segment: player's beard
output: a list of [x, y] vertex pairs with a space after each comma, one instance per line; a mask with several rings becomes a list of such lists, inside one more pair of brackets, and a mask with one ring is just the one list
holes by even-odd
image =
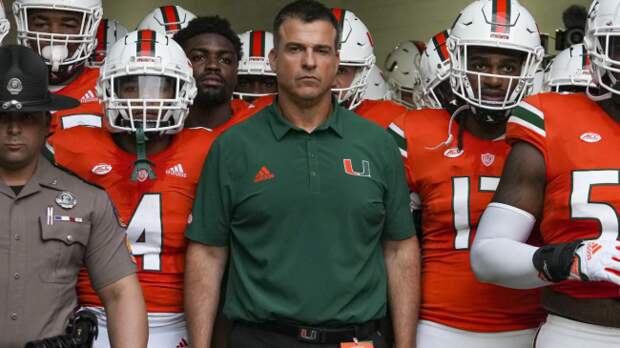
[[231, 98], [232, 94], [227, 92], [224, 86], [220, 87], [222, 88], [212, 89], [199, 90], [194, 102], [195, 105], [201, 107], [207, 107], [215, 105], [220, 105], [229, 102]]

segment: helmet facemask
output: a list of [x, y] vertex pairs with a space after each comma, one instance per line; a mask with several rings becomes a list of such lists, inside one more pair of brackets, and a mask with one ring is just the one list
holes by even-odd
[[[499, 111], [512, 109], [526, 96], [530, 94], [533, 87], [536, 70], [542, 59], [544, 53], [542, 47], [534, 51], [519, 47], [497, 48], [493, 46], [473, 43], [469, 44], [460, 43], [451, 36], [448, 41], [452, 69], [450, 81], [453, 93], [475, 108], [493, 111]], [[471, 52], [485, 49], [503, 51], [508, 55], [515, 55], [509, 51], [515, 51], [521, 53], [521, 62], [519, 71], [514, 74], [508, 72], [503, 74], [473, 70]], [[500, 95], [499, 91], [487, 91], [486, 95], [483, 87], [485, 79], [501, 79], [503, 90]]]
[[593, 79], [599, 86], [615, 95], [620, 95], [620, 27], [610, 27], [606, 30], [597, 31], [593, 34], [594, 38], [590, 44], [588, 49], [591, 60], [591, 65], [590, 67]]
[[[99, 23], [102, 17], [102, 11], [101, 7], [86, 8], [77, 6], [66, 5], [23, 4], [15, 2], [13, 8], [17, 25], [17, 40], [19, 44], [29, 47], [38, 52], [53, 72], [57, 72], [62, 68], [69, 71], [73, 70], [76, 65], [81, 65], [92, 53], [96, 46], [96, 34]], [[38, 11], [63, 11], [78, 14], [80, 18], [79, 30], [75, 33], [68, 34], [45, 32], [33, 30], [31, 20]]]
[[142, 62], [135, 66], [119, 67], [101, 78], [101, 95], [108, 119], [108, 125], [113, 132], [134, 132], [141, 127], [145, 133], [172, 134], [181, 130], [185, 119], [189, 112], [189, 107], [196, 92], [194, 84], [189, 81], [190, 76], [183, 76], [183, 72], [170, 67], [163, 67], [156, 63], [157, 57], [152, 64], [146, 65]]
[[336, 97], [339, 104], [346, 105], [349, 110], [353, 110], [363, 102], [365, 92], [371, 68], [375, 62], [375, 55], [369, 56], [365, 62], [341, 62], [341, 66], [357, 68], [357, 71], [349, 87], [332, 88], [332, 91]]

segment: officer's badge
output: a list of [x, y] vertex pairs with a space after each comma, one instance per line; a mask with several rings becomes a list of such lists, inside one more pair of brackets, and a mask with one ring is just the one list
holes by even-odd
[[67, 191], [62, 191], [64, 192], [59, 193], [56, 198], [55, 200], [57, 204], [61, 207], [65, 209], [70, 209], [74, 208], [77, 204], [77, 198], [71, 193]]
[[18, 95], [23, 90], [23, 86], [22, 81], [18, 78], [11, 78], [8, 82], [6, 87], [8, 92], [12, 95]]

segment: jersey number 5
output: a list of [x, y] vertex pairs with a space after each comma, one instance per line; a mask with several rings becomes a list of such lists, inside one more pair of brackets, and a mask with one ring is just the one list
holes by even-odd
[[618, 217], [614, 208], [610, 205], [606, 203], [596, 203], [590, 202], [590, 195], [592, 186], [620, 184], [620, 171], [616, 170], [594, 170], [590, 171], [576, 171], [572, 173], [572, 187], [570, 199], [570, 208], [571, 218], [576, 219], [595, 219], [599, 221], [601, 228], [601, 232], [600, 239], [613, 240], [618, 239], [619, 235], [619, 230]]
[[[454, 228], [456, 232], [454, 243], [455, 250], [464, 250], [469, 249], [471, 227], [470, 222], [470, 177], [453, 177], [452, 180], [453, 193], [452, 197], [453, 219]], [[499, 181], [499, 177], [491, 177], [483, 176], [479, 178], [478, 189], [479, 192], [492, 192], [496, 191]]]
[[127, 228], [127, 233], [132, 249], [133, 256], [142, 256], [142, 269], [146, 271], [161, 271], [161, 258], [163, 231], [161, 213], [161, 199], [160, 194], [148, 193], [143, 195], [131, 219]]

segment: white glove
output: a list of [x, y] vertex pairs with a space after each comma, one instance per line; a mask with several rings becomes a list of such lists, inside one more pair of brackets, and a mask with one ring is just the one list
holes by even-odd
[[589, 240], [582, 243], [575, 251], [575, 255], [571, 269], [569, 279], [587, 281], [608, 281], [620, 285], [620, 241], [616, 240]]

